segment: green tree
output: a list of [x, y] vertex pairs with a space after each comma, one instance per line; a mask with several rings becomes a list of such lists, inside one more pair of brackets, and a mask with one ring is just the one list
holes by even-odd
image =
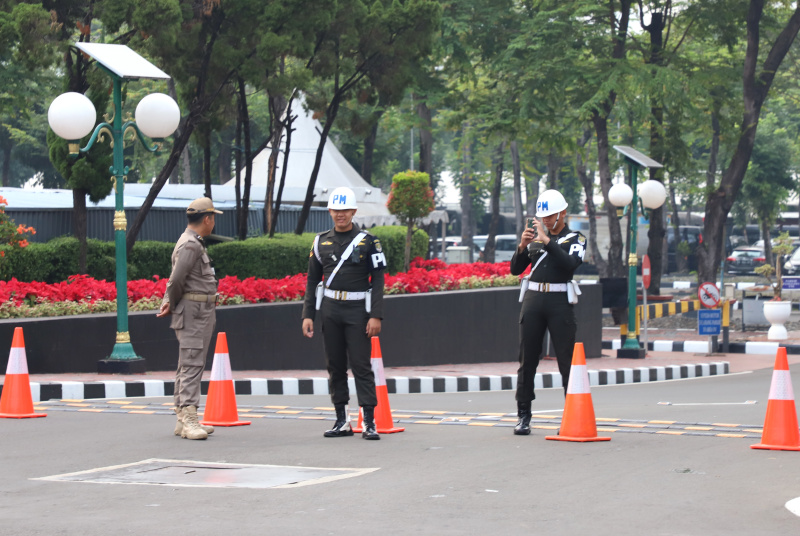
[[[756, 135], [762, 109], [776, 75], [800, 30], [800, 4], [793, 9], [785, 9], [782, 4], [768, 4], [763, 0], [749, 0], [745, 17], [746, 29], [746, 44], [745, 57], [742, 69], [742, 99], [743, 109], [736, 147], [716, 189], [708, 196], [705, 207], [704, 241], [698, 248], [698, 276], [700, 280], [715, 280], [721, 257], [721, 243], [727, 217], [741, 189], [755, 143]], [[759, 53], [763, 49], [768, 49], [766, 55]]]
[[791, 145], [786, 131], [776, 125], [776, 116], [769, 114], [762, 119], [759, 133], [755, 141], [751, 158], [742, 185], [741, 195], [758, 219], [765, 246], [765, 254], [768, 264], [774, 264], [771, 240], [771, 232], [778, 214], [795, 185], [791, 165]]
[[317, 42], [317, 53], [311, 63], [311, 70], [317, 78], [332, 81], [308, 95], [309, 106], [315, 110], [324, 110], [324, 123], [302, 210], [295, 231], [296, 235], [303, 232], [310, 210], [325, 143], [343, 102], [363, 83], [367, 82], [379, 90], [401, 92], [410, 82], [409, 77], [402, 74], [421, 61], [431, 49], [434, 33], [438, 26], [440, 15], [439, 3], [429, 0], [411, 0], [405, 3], [386, 0], [378, 0], [368, 6], [360, 0], [346, 0], [338, 3], [332, 24], [319, 35]]
[[404, 271], [409, 271], [410, 261], [411, 243], [415, 225], [422, 218], [428, 215], [434, 208], [434, 196], [433, 191], [430, 187], [428, 174], [423, 172], [407, 171], [395, 175], [392, 180], [391, 191], [388, 198], [387, 205], [389, 212], [397, 216], [401, 223], [407, 226], [404, 259]]

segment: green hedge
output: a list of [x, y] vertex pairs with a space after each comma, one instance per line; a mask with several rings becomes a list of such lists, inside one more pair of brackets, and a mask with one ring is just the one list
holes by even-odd
[[276, 234], [274, 238], [262, 237], [250, 238], [246, 240], [216, 244], [209, 247], [209, 255], [213, 260], [217, 277], [221, 278], [231, 274], [243, 279], [250, 277], [273, 279], [307, 272], [309, 251], [315, 235], [309, 232], [302, 235], [288, 234]]
[[[0, 269], [0, 274], [5, 281], [13, 277], [21, 281], [37, 281], [51, 283], [64, 281], [71, 275], [78, 274], [78, 240], [73, 237], [60, 237], [44, 243], [31, 243], [25, 248], [8, 255], [7, 260]], [[136, 242], [128, 261], [128, 279], [150, 278], [154, 275], [168, 277], [171, 269], [170, 257], [174, 244], [151, 241]], [[87, 271], [93, 278], [113, 281], [116, 277], [115, 243], [89, 239], [87, 243]]]
[[[233, 274], [242, 279], [249, 277], [266, 278], [279, 278], [307, 271], [308, 257], [315, 233], [305, 233], [301, 235], [280, 234], [271, 239], [266, 237], [250, 238], [243, 242], [228, 242], [209, 246], [209, 255], [213, 260], [218, 278]], [[49, 283], [64, 281], [70, 276], [78, 273], [78, 240], [73, 237], [60, 237], [45, 243], [30, 243], [25, 249], [13, 251], [0, 247], [7, 252], [0, 265], [0, 278], [8, 280], [14, 277], [21, 281], [37, 281]], [[171, 255], [174, 243], [147, 241], [140, 241], [135, 244], [128, 260], [128, 280], [148, 279], [155, 275], [168, 278], [171, 270]], [[89, 239], [87, 243], [87, 272], [96, 279], [115, 280], [115, 243]], [[399, 226], [373, 227], [370, 232], [379, 238], [387, 258], [389, 273], [395, 273], [402, 270], [406, 228]], [[428, 236], [423, 230], [417, 230], [412, 239], [412, 257], [425, 256], [428, 245]]]

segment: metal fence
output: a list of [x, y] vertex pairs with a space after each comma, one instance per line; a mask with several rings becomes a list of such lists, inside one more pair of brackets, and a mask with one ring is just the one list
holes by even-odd
[[[44, 242], [60, 236], [73, 235], [73, 209], [24, 208], [20, 209], [6, 208], [6, 212], [16, 223], [34, 227], [37, 233], [28, 239], [34, 242]], [[149, 212], [139, 233], [138, 240], [146, 240], [174, 242], [186, 225], [185, 208], [152, 207]], [[110, 208], [88, 207], [87, 212], [87, 237], [107, 241], [114, 241], [113, 219], [114, 209]], [[308, 232], [320, 232], [331, 228], [333, 224], [327, 209], [320, 207], [312, 207], [304, 230]], [[276, 232], [282, 233], [294, 232], [301, 210], [301, 206], [283, 205], [279, 213]], [[236, 236], [236, 216], [234, 210], [227, 210], [216, 218], [215, 234], [232, 237]], [[256, 236], [263, 235], [264, 209], [251, 207], [248, 216], [248, 236]], [[139, 209], [126, 209], [125, 214], [129, 224], [135, 219]]]

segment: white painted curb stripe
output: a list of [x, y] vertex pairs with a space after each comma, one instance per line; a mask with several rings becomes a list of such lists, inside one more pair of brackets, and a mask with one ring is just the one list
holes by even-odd
[[773, 355], [777, 352], [779, 344], [776, 342], [750, 341], [745, 343], [745, 354], [771, 354]]
[[395, 387], [395, 394], [409, 394], [409, 377], [394, 377]]
[[[124, 381], [119, 381], [113, 380], [111, 381], [103, 381], [105, 392], [105, 398], [124, 398], [126, 395], [126, 389]], [[145, 396], [161, 396], [159, 395], [149, 395], [145, 387]], [[163, 394], [163, 388], [162, 390], [162, 396]]]

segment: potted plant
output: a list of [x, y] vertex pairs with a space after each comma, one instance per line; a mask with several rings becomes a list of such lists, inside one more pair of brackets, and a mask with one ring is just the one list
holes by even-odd
[[787, 231], [778, 236], [772, 249], [774, 265], [766, 264], [755, 269], [755, 273], [766, 278], [773, 289], [773, 299], [764, 302], [764, 315], [771, 325], [768, 334], [768, 340], [783, 340], [789, 337], [784, 324], [789, 319], [791, 312], [791, 301], [782, 300], [782, 262], [785, 256], [791, 254], [793, 249], [792, 240]]

